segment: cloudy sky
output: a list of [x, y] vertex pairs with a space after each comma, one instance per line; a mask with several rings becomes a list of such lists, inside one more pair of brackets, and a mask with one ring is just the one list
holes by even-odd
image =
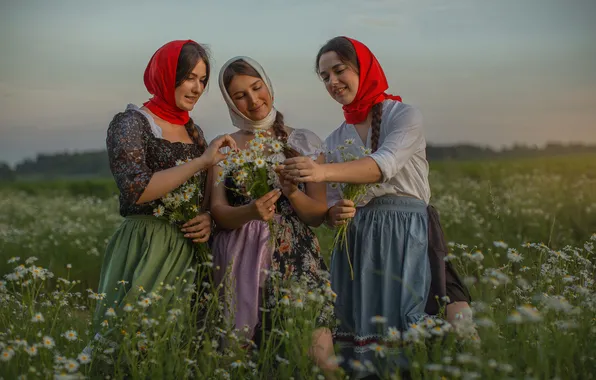
[[[169, 40], [189, 38], [210, 46], [215, 74], [229, 57], [248, 54], [262, 64], [272, 79], [276, 94], [276, 107], [285, 113], [289, 126], [311, 129], [324, 138], [343, 120], [340, 107], [328, 95], [313, 70], [316, 51], [328, 38], [345, 34], [365, 42], [377, 56], [386, 71], [392, 93], [402, 95], [405, 102], [418, 106], [424, 114], [427, 140], [435, 144], [468, 142], [498, 147], [515, 143], [543, 144], [548, 141], [579, 141], [596, 143], [596, 22], [596, 1], [590, 0], [311, 0], [160, 1], [0, 0], [0, 161], [14, 163], [39, 152], [78, 151], [103, 148], [106, 128], [113, 115], [129, 103], [142, 104], [148, 96], [142, 81], [143, 70], [154, 51]], [[192, 113], [209, 138], [233, 128], [215, 80]]]

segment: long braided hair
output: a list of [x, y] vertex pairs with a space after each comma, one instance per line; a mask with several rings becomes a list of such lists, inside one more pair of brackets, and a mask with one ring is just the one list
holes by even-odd
[[[351, 42], [347, 39], [343, 37], [335, 37], [330, 40], [324, 45], [321, 47], [316, 57], [315, 66], [315, 70], [318, 76], [319, 74], [319, 62], [322, 55], [329, 52], [335, 52], [341, 61], [355, 70], [359, 75], [360, 67], [356, 51]], [[371, 136], [371, 147], [373, 152], [377, 151], [379, 142], [381, 121], [382, 121], [383, 107], [382, 103], [377, 103], [372, 107]]]
[[[202, 60], [205, 64], [206, 68], [206, 77], [203, 84], [206, 88], [210, 75], [210, 60], [209, 53], [205, 47], [195, 42], [189, 42], [183, 45], [178, 58], [176, 70], [175, 87], [179, 86], [187, 79], [198, 62]], [[200, 153], [204, 152], [207, 148], [207, 144], [204, 138], [198, 129], [191, 118], [185, 125], [187, 131], [191, 131], [191, 137], [198, 146]]]
[[372, 152], [377, 151], [379, 142], [381, 121], [382, 121], [383, 107], [383, 103], [378, 103], [373, 106], [372, 110], [371, 133], [371, 146]]
[[[237, 75], [245, 75], [261, 79], [263, 79], [253, 67], [243, 60], [239, 59], [228, 66], [224, 72], [223, 76], [223, 80], [225, 88], [228, 89], [234, 76]], [[272, 126], [276, 139], [277, 139], [284, 143], [284, 148], [283, 152], [286, 158], [296, 157], [301, 155], [299, 152], [287, 145], [288, 138], [288, 134], [285, 128], [284, 117], [281, 112], [277, 111], [276, 118]]]
[[195, 143], [198, 147], [201, 154], [207, 149], [207, 143], [203, 135], [199, 130], [198, 126], [195, 125], [191, 117], [188, 122], [185, 125], [187, 131], [191, 131], [191, 137]]

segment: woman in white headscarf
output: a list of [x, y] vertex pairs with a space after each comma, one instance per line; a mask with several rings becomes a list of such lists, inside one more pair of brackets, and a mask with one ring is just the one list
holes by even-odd
[[[278, 272], [283, 279], [292, 278], [305, 284], [308, 290], [322, 289], [323, 294], [327, 295], [323, 311], [317, 320], [317, 329], [313, 335], [312, 357], [322, 368], [329, 368], [326, 359], [333, 355], [333, 346], [330, 328], [335, 322], [333, 311], [334, 294], [330, 291], [327, 270], [321, 255], [318, 240], [309, 226], [318, 226], [324, 221], [327, 210], [325, 184], [311, 184], [298, 186], [280, 177], [281, 189], [275, 189], [256, 201], [249, 199], [232, 190], [236, 185], [233, 178], [229, 177], [222, 182], [214, 185], [211, 200], [211, 212], [219, 230], [214, 239], [213, 250], [216, 281], [224, 283], [224, 293], [233, 295], [229, 312], [234, 314], [234, 324], [237, 329], [243, 329], [258, 343], [262, 334], [272, 328], [269, 313], [263, 314], [258, 310], [271, 310], [280, 300], [279, 280], [275, 282], [270, 273]], [[285, 157], [307, 156], [320, 163], [324, 163], [324, 151], [321, 139], [314, 133], [305, 129], [294, 129], [285, 125], [283, 115], [273, 107], [274, 94], [270, 80], [260, 65], [249, 57], [235, 57], [223, 65], [219, 77], [219, 83], [222, 94], [228, 106], [232, 122], [239, 130], [231, 135], [239, 149], [247, 149], [256, 132], [269, 133], [289, 146], [280, 153]], [[268, 244], [270, 233], [267, 221], [274, 218], [282, 230], [275, 233], [276, 245]], [[290, 302], [307, 302], [305, 294], [295, 294], [292, 289], [286, 296]], [[212, 178], [218, 178], [220, 168], [216, 166]]]

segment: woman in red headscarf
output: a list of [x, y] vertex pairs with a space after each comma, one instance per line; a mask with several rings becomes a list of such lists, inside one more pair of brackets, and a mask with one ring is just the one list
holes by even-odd
[[197, 216], [189, 221], [181, 228], [152, 214], [161, 204], [161, 198], [184, 183], [193, 176], [198, 176], [203, 184], [204, 205], [209, 205], [205, 187], [207, 170], [224, 158], [219, 149], [226, 146], [236, 149], [234, 141], [227, 135], [217, 139], [207, 146], [202, 130], [194, 124], [189, 114], [202, 94], [209, 79], [210, 65], [206, 49], [192, 40], [171, 41], [156, 51], [149, 62], [144, 75], [145, 87], [154, 96], [140, 108], [131, 104], [122, 112], [115, 115], [108, 128], [106, 141], [111, 170], [120, 191], [120, 213], [125, 219], [109, 241], [103, 262], [98, 293], [104, 297], [98, 304], [94, 317], [95, 327], [103, 336], [109, 332], [107, 327], [100, 327], [101, 323], [129, 303], [137, 307], [137, 297], [146, 297], [145, 304], [151, 304], [150, 294], [162, 286], [172, 286], [171, 291], [160, 291], [161, 303], [167, 303], [184, 290], [184, 283], [193, 284], [197, 260], [196, 243], [208, 241], [211, 231], [211, 217], [204, 209], [198, 208]]
[[[375, 371], [361, 363], [375, 360], [375, 353], [415, 323], [431, 314], [435, 314], [451, 295], [453, 301], [462, 301], [451, 307], [452, 320], [455, 312], [468, 307], [469, 293], [452, 269], [445, 266], [446, 247], [436, 211], [429, 206], [430, 190], [421, 113], [415, 108], [401, 102], [401, 98], [387, 93], [388, 84], [380, 64], [370, 50], [361, 42], [345, 37], [336, 37], [327, 42], [320, 50], [316, 58], [316, 70], [331, 97], [343, 106], [345, 120], [326, 140], [328, 164], [318, 164], [304, 157], [285, 160], [285, 174], [298, 182], [328, 182], [328, 223], [332, 226], [344, 225], [347, 219], [353, 218], [348, 228], [348, 253], [340, 244], [333, 254], [331, 270], [332, 288], [337, 293], [336, 314], [341, 323], [336, 336], [348, 369], [358, 378], [373, 375]], [[337, 183], [374, 184], [358, 206], [342, 198]], [[364, 158], [342, 163], [342, 153]], [[399, 360], [388, 362], [389, 367], [400, 367]]]

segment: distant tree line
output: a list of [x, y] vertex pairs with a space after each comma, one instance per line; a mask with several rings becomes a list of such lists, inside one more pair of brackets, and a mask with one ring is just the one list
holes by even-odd
[[[111, 173], [109, 167], [107, 153], [104, 149], [100, 151], [93, 151], [72, 153], [40, 154], [34, 159], [26, 159], [18, 164], [13, 168], [5, 163], [0, 162], [0, 181], [8, 181], [32, 179], [85, 178], [110, 177]], [[596, 153], [596, 145], [550, 143], [542, 147], [530, 146], [517, 144], [513, 146], [500, 149], [496, 149], [475, 145], [462, 144], [445, 146], [427, 145], [427, 157], [429, 161], [456, 160], [475, 160], [480, 159], [552, 156], [568, 154]]]
[[94, 151], [70, 153], [40, 154], [34, 159], [26, 159], [15, 166], [14, 169], [4, 163], [0, 163], [0, 180], [33, 179], [80, 178], [106, 177], [111, 176], [106, 150], [99, 151]]

